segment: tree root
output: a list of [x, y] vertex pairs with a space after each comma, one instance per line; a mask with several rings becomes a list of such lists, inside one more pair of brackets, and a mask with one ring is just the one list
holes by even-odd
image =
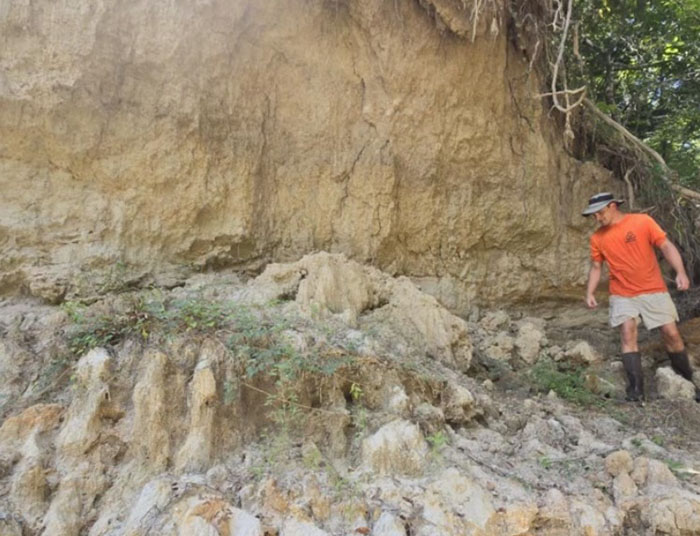
[[635, 136], [624, 127], [605, 114], [593, 103], [589, 99], [584, 98], [583, 103], [594, 115], [634, 144], [638, 148], [645, 152], [655, 160], [661, 167], [663, 171], [662, 178], [669, 187], [684, 197], [696, 201], [700, 201], [700, 193], [680, 185], [672, 180], [673, 173], [659, 153]]

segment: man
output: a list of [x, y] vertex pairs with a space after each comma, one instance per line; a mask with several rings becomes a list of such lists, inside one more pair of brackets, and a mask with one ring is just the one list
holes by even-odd
[[[639, 316], [648, 330], [659, 327], [674, 371], [691, 382], [693, 374], [682, 338], [677, 327], [678, 314], [669, 294], [656, 258], [654, 248], [658, 248], [676, 273], [675, 282], [679, 290], [688, 290], [689, 282], [681, 257], [676, 247], [666, 238], [666, 234], [652, 218], [645, 214], [629, 214], [621, 212], [618, 208], [624, 201], [605, 191], [591, 197], [583, 216], [593, 215], [600, 227], [590, 238], [590, 251], [592, 262], [588, 278], [585, 302], [590, 309], [598, 306], [594, 293], [600, 281], [603, 261], [608, 263], [610, 300], [609, 321], [611, 327], [620, 327], [623, 366], [628, 380], [626, 400], [639, 401], [644, 397], [641, 357], [638, 347], [638, 328]], [[700, 390], [696, 388], [695, 400], [700, 402]]]

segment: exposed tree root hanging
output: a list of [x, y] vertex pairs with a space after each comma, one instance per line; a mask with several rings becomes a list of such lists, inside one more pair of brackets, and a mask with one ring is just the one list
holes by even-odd
[[605, 114], [593, 103], [589, 99], [585, 98], [583, 102], [587, 108], [598, 118], [621, 134], [625, 138], [630, 141], [637, 147], [645, 152], [655, 160], [661, 167], [663, 171], [662, 178], [672, 189], [684, 197], [698, 201], [700, 201], [700, 193], [675, 183], [671, 178], [673, 174], [669, 167], [659, 153], [635, 136], [624, 127]]

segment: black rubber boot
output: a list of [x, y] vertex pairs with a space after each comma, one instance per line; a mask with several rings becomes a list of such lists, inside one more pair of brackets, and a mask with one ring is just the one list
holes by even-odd
[[628, 352], [622, 354], [623, 365], [627, 376], [628, 384], [626, 391], [626, 400], [631, 401], [642, 401], [644, 396], [644, 383], [641, 360], [641, 354], [638, 352]]
[[[668, 352], [672, 368], [678, 374], [687, 380], [694, 383], [693, 380], [693, 372], [686, 351], [676, 353], [672, 352]], [[700, 403], [700, 390], [695, 386], [695, 400]]]

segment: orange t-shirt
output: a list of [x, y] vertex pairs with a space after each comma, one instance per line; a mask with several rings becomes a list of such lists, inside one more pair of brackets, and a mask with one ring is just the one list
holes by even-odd
[[652, 218], [645, 214], [626, 214], [621, 221], [598, 229], [591, 237], [590, 242], [591, 257], [594, 261], [607, 262], [609, 269], [609, 290], [611, 294], [629, 297], [642, 294], [667, 291], [655, 253], [654, 246], [659, 247], [666, 239], [666, 234]]

